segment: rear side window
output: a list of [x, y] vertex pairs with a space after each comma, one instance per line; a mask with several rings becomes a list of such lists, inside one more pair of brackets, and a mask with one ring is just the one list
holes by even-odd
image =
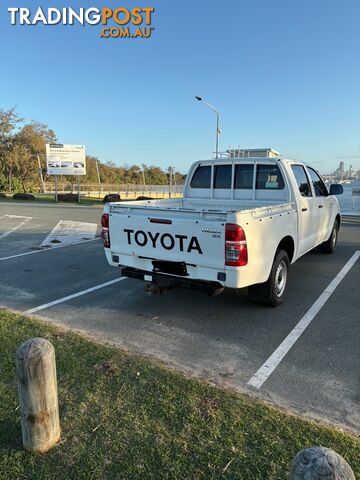
[[307, 176], [304, 169], [301, 165], [294, 165], [291, 167], [295, 177], [300, 193], [303, 197], [311, 197], [312, 195], [310, 184]]
[[328, 194], [327, 188], [320, 177], [312, 168], [308, 167], [308, 169], [313, 186], [315, 191], [315, 195], [318, 196], [327, 196]]
[[218, 166], [215, 166], [214, 177], [214, 188], [217, 189], [231, 189], [231, 185], [232, 165], [222, 165]]
[[279, 190], [284, 189], [284, 181], [280, 170], [278, 166], [269, 164], [271, 165], [258, 165], [256, 173], [256, 189], [275, 190]]
[[198, 166], [191, 180], [190, 187], [193, 188], [210, 188], [211, 180], [211, 166]]
[[236, 165], [235, 167], [235, 171], [234, 188], [237, 189], [252, 189], [253, 185], [253, 183], [254, 165], [249, 165], [243, 164], [245, 165]]

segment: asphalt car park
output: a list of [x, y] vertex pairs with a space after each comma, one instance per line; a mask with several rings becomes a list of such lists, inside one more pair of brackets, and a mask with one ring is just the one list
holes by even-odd
[[[285, 302], [276, 309], [252, 303], [247, 298], [246, 291], [234, 292], [227, 291], [214, 298], [188, 290], [173, 290], [162, 296], [145, 296], [143, 282], [131, 279], [120, 280], [118, 272], [107, 264], [99, 237], [78, 237], [76, 243], [64, 246], [58, 241], [48, 248], [39, 247], [61, 220], [99, 224], [102, 208], [43, 204], [20, 204], [5, 202], [0, 204], [0, 305], [39, 316], [133, 351], [157, 358], [169, 365], [205, 379], [260, 397], [295, 412], [336, 424], [360, 434], [360, 297], [359, 293], [360, 271], [360, 217], [345, 217], [340, 232], [338, 247], [332, 256], [318, 251], [310, 252], [292, 266]], [[252, 379], [271, 364], [273, 369], [256, 388]], [[278, 354], [284, 344], [286, 348], [284, 356]], [[307, 326], [299, 331], [299, 324]]]

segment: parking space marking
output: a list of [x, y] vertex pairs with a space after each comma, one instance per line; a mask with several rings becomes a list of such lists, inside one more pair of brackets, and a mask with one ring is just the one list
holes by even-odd
[[121, 277], [95, 286], [79, 292], [69, 295], [53, 301], [25, 311], [24, 313], [31, 314], [45, 309], [78, 297], [92, 292], [108, 286], [119, 282], [124, 280], [128, 277]]
[[12, 215], [3, 215], [1, 218], [1, 219], [6, 218], [12, 218], [23, 219], [23, 221], [16, 225], [11, 228], [3, 233], [0, 233], [0, 239], [4, 238], [16, 230], [20, 228], [24, 225], [29, 221], [35, 217], [31, 217]]
[[0, 215], [0, 219], [2, 219], [6, 217], [11, 218], [24, 218], [22, 219], [29, 218], [34, 218], [32, 217], [25, 216], [15, 215], [9, 214], [5, 214], [1, 216]]
[[273, 353], [258, 370], [249, 381], [247, 384], [256, 389], [260, 389], [263, 384], [274, 371], [317, 314], [324, 305], [340, 283], [341, 281], [360, 257], [360, 250], [357, 250], [320, 296], [302, 318], [290, 333]]
[[41, 244], [40, 247], [52, 247], [56, 244], [60, 243], [65, 244], [70, 244], [84, 240], [88, 240], [95, 237], [98, 224], [94, 223], [83, 222], [64, 220], [60, 220], [50, 233]]
[[1, 218], [7, 217], [12, 218], [33, 218], [33, 217], [18, 215], [8, 214], [6, 214], [0, 217]]
[[55, 250], [60, 248], [72, 246], [90, 242], [97, 240], [100, 240], [100, 236], [92, 239], [79, 241], [69, 244], [65, 244], [57, 245], [51, 248], [42, 248], [38, 250], [34, 250], [29, 252], [26, 252], [9, 256], [0, 258], [0, 261], [3, 261], [15, 258], [34, 254], [49, 251]]

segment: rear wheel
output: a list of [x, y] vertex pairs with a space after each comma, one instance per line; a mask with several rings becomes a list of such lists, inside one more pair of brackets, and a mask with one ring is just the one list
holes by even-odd
[[323, 251], [327, 253], [333, 253], [336, 247], [337, 243], [338, 234], [339, 226], [338, 220], [335, 220], [334, 225], [332, 231], [328, 240], [322, 244], [320, 246]]
[[271, 306], [276, 306], [282, 303], [287, 283], [289, 267], [289, 260], [287, 252], [283, 250], [278, 250], [275, 257], [269, 278], [265, 283], [253, 285], [248, 288], [248, 294], [250, 299], [257, 302], [265, 303]]

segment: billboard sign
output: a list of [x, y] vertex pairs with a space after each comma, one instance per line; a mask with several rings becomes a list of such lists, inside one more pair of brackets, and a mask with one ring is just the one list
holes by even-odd
[[53, 144], [46, 144], [47, 173], [50, 175], [86, 175], [85, 145]]

